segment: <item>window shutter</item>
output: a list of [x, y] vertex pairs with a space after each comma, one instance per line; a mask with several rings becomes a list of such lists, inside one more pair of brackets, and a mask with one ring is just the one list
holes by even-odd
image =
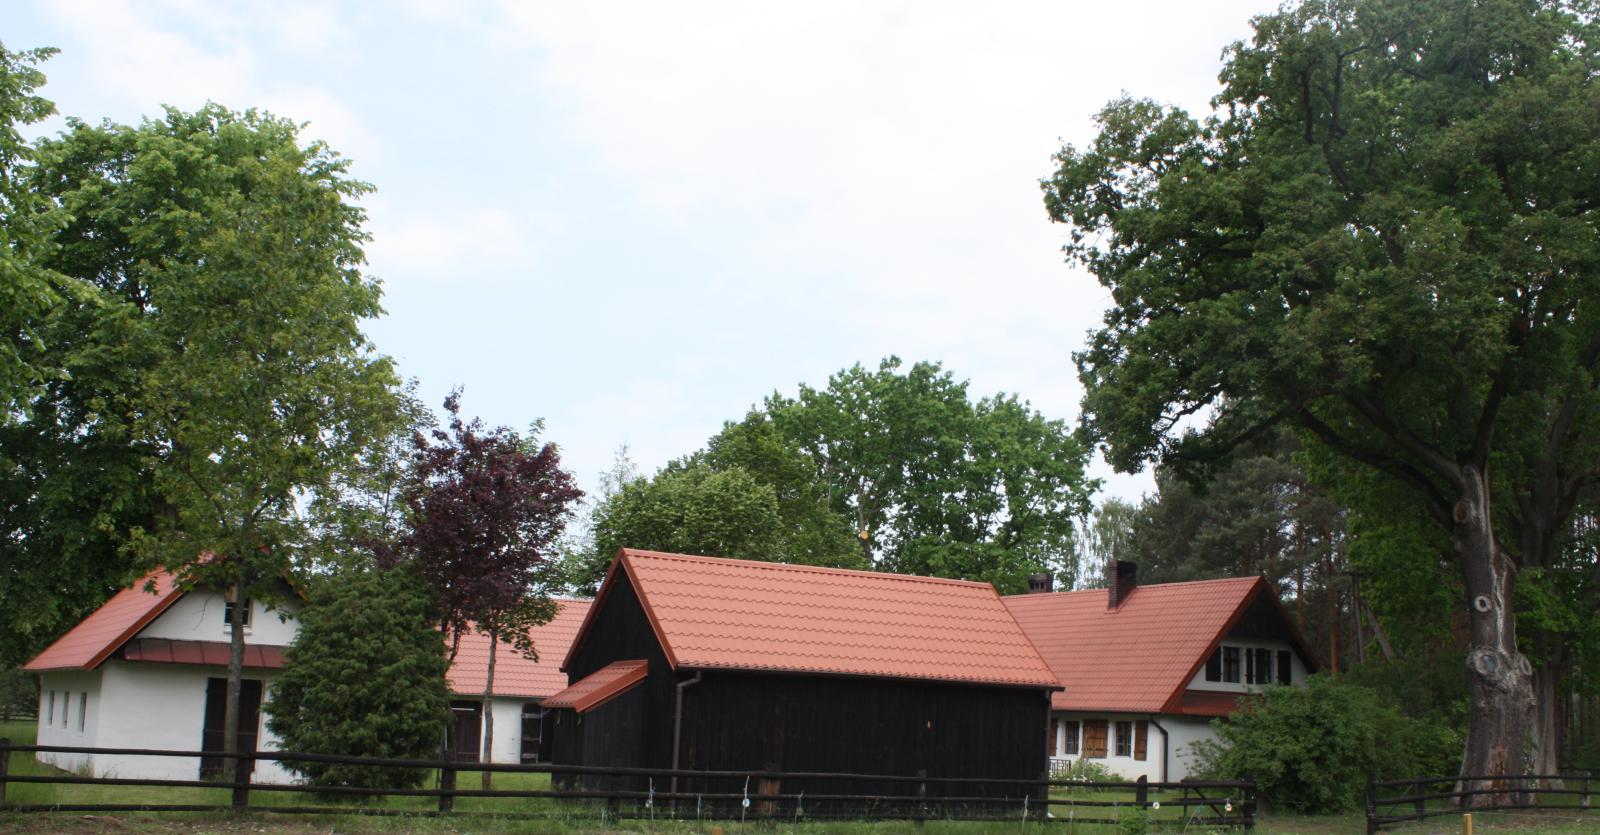
[[1083, 726], [1084, 735], [1083, 750], [1083, 756], [1090, 758], [1105, 758], [1107, 751], [1108, 724], [1106, 720], [1086, 720]]
[[1286, 685], [1292, 684], [1292, 655], [1290, 651], [1286, 650], [1280, 650], [1277, 654], [1278, 667], [1277, 672], [1277, 677], [1278, 683]]
[[1047, 748], [1053, 757], [1060, 754], [1060, 733], [1061, 719], [1051, 719], [1049, 737]]
[[1143, 761], [1147, 759], [1148, 732], [1148, 720], [1138, 720], [1136, 723], [1134, 745], [1134, 758], [1139, 761]]
[[1222, 678], [1222, 651], [1219, 646], [1212, 654], [1206, 663], [1205, 672], [1205, 680], [1211, 682], [1219, 682]]
[[1257, 682], [1256, 666], [1257, 654], [1256, 650], [1247, 648], [1244, 653], [1245, 657], [1245, 683], [1253, 684]]

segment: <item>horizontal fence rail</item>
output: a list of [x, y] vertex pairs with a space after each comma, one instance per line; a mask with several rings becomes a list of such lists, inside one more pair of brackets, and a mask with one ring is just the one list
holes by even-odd
[[[228, 812], [401, 816], [467, 815], [518, 818], [595, 815], [613, 818], [671, 817], [717, 819], [750, 818], [916, 820], [1019, 820], [1117, 824], [1126, 813], [1147, 814], [1150, 825], [1254, 826], [1255, 785], [1248, 781], [1194, 781], [1176, 782], [1059, 780], [747, 770], [707, 770], [464, 762], [447, 759], [372, 758], [280, 751], [217, 752], [213, 751], [16, 744], [0, 738], [0, 812]], [[230, 776], [191, 779], [118, 777], [64, 772], [19, 774], [11, 756], [41, 753], [231, 761]], [[303, 783], [258, 782], [253, 778], [254, 764], [263, 760], [282, 764], [313, 763], [433, 771], [433, 787], [314, 786]], [[228, 803], [26, 803], [7, 799], [7, 786], [45, 785], [228, 790]], [[461, 788], [459, 773], [548, 774], [550, 788]], [[341, 800], [367, 801], [388, 798], [430, 798], [434, 803], [416, 808], [334, 804]], [[315, 804], [260, 803], [260, 793], [297, 793], [321, 801]], [[457, 810], [457, 800], [481, 798], [506, 801], [504, 808]], [[856, 791], [804, 790], [808, 784], [853, 785]], [[509, 804], [516, 799], [545, 802], [545, 808], [535, 811]], [[1116, 793], [1118, 797], [1096, 798], [1099, 793]], [[679, 781], [692, 788], [674, 791]]]
[[[1542, 809], [1590, 810], [1594, 772], [1567, 774], [1478, 775], [1381, 780], [1369, 772], [1365, 807], [1368, 835], [1392, 824], [1466, 812]], [[1541, 796], [1552, 798], [1576, 797], [1579, 801], [1573, 805], [1537, 802]], [[1400, 790], [1398, 794], [1384, 795], [1385, 789]]]

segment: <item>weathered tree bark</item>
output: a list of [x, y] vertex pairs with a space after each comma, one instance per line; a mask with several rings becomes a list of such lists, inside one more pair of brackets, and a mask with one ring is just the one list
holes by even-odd
[[1500, 548], [1493, 529], [1489, 482], [1483, 469], [1465, 465], [1461, 469], [1462, 494], [1454, 507], [1455, 535], [1468, 601], [1470, 645], [1468, 657], [1470, 696], [1470, 719], [1462, 770], [1463, 779], [1464, 790], [1486, 792], [1463, 798], [1463, 807], [1526, 801], [1521, 783], [1507, 777], [1528, 773], [1529, 762], [1527, 740], [1533, 717], [1534, 698], [1533, 673], [1529, 660], [1518, 650], [1512, 601], [1516, 568]]
[[[230, 624], [230, 651], [225, 696], [223, 750], [227, 755], [240, 752], [239, 737], [240, 703], [245, 643], [244, 636], [245, 599], [246, 587], [243, 579], [236, 581], [231, 591], [232, 601]], [[224, 759], [225, 772], [231, 780], [237, 773], [237, 761]]]
[[[492, 754], [494, 734], [494, 723], [492, 705], [492, 698], [496, 659], [496, 649], [498, 641], [498, 629], [491, 627], [488, 632], [489, 646], [485, 686], [482, 699], [483, 739], [480, 761], [484, 764], [492, 763]], [[492, 782], [492, 773], [485, 769], [482, 773], [481, 785], [484, 790], [490, 790]]]

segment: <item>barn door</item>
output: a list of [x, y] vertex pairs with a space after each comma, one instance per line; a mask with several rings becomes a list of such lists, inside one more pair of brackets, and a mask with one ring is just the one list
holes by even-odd
[[[201, 752], [222, 752], [225, 747], [225, 720], [227, 680], [223, 678], [208, 678], [202, 729]], [[257, 750], [258, 733], [263, 684], [261, 680], [243, 679], [241, 683], [240, 702], [239, 746], [241, 751], [252, 752]], [[200, 779], [228, 778], [227, 760], [219, 756], [202, 756], [200, 766]], [[254, 761], [248, 767], [253, 773]]]
[[453, 721], [451, 759], [460, 762], [478, 762], [481, 744], [482, 728], [482, 703], [477, 701], [456, 701], [451, 703]]

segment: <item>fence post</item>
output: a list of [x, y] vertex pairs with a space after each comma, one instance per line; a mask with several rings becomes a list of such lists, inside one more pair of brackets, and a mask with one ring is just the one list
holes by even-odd
[[1376, 820], [1377, 804], [1376, 772], [1370, 769], [1367, 776], [1366, 796], [1365, 801], [1367, 824], [1366, 830], [1369, 835], [1374, 835], [1378, 830], [1378, 824]]
[[[927, 786], [926, 782], [919, 782], [917, 789], [917, 807], [914, 816], [914, 826], [919, 829], [923, 827], [924, 819], [926, 815], [927, 807], [926, 799], [927, 795]], [[916, 776], [920, 779], [926, 778], [927, 773], [926, 769], [919, 769]]]
[[1147, 777], [1141, 774], [1136, 781], [1136, 802], [1140, 808], [1147, 808], [1148, 804], [1148, 790]]
[[9, 767], [11, 739], [7, 738], [0, 738], [0, 806], [4, 806], [6, 799], [6, 786]]
[[254, 763], [253, 759], [248, 758], [240, 752], [236, 752], [232, 755], [233, 775], [233, 783], [231, 804], [234, 809], [241, 810], [248, 807], [250, 773]]
[[454, 791], [456, 787], [457, 772], [451, 761], [447, 759], [440, 772], [440, 785], [441, 793], [439, 797], [438, 808], [439, 812], [447, 814], [453, 812]]
[[1244, 826], [1248, 830], [1253, 830], [1257, 805], [1256, 796], [1257, 783], [1253, 773], [1246, 774], [1246, 785], [1244, 790], [1243, 807], [1242, 811], [1245, 818]]
[[[1591, 787], [1592, 771], [1586, 771], [1584, 776], [1583, 787], [1583, 793], [1580, 805], [1582, 809], [1590, 809], [1591, 799], [1590, 793]], [[3, 800], [3, 783], [0, 783], [0, 800]], [[0, 770], [0, 775], [3, 775], [3, 770]], [[0, 743], [5, 742], [0, 739]]]

